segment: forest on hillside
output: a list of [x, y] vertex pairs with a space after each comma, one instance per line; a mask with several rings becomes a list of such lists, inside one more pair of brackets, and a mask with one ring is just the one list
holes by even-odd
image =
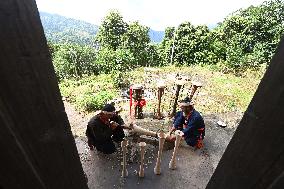
[[[57, 14], [53, 14], [45, 12], [40, 12], [40, 16], [43, 27], [47, 40], [48, 40], [54, 43], [73, 43], [85, 46], [95, 47], [96, 44], [94, 39], [98, 30], [99, 26], [80, 20], [65, 17]], [[148, 34], [150, 38], [152, 43], [160, 43], [164, 36], [164, 31], [155, 31], [150, 28]]]
[[53, 58], [53, 62], [59, 79], [74, 77], [80, 77], [86, 74], [110, 73], [114, 71], [123, 71], [145, 66], [162, 66], [173, 64], [178, 66], [182, 65], [203, 64], [216, 65], [225, 71], [240, 72], [248, 68], [257, 68], [263, 64], [268, 64], [277, 47], [284, 30], [284, 4], [283, 0], [270, 0], [257, 7], [252, 6], [243, 10], [238, 10], [229, 15], [213, 30], [209, 30], [207, 26], [194, 26], [188, 21], [181, 23], [177, 28], [169, 27], [165, 29], [165, 36], [162, 42], [157, 44], [151, 42], [148, 33], [150, 28], [142, 25], [138, 22], [126, 23], [120, 13], [116, 11], [112, 11], [106, 15], [98, 30], [97, 34], [93, 37], [95, 47], [65, 42], [63, 43], [49, 43]]
[[52, 14], [43, 12], [40, 12], [40, 16], [41, 20], [44, 30], [46, 38], [51, 42], [56, 43], [76, 43], [74, 44], [93, 46], [94, 44], [94, 38], [98, 30], [98, 26], [82, 21], [64, 17], [56, 14]]

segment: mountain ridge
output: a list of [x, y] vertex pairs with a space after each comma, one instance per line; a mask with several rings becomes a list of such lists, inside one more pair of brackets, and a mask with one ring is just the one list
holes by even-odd
[[[47, 40], [58, 43], [63, 42], [68, 42], [82, 44], [90, 46], [95, 46], [94, 42], [94, 38], [98, 31], [99, 26], [80, 20], [63, 16], [58, 14], [54, 14], [45, 12], [40, 12], [40, 16], [41, 20]], [[150, 28], [149, 33], [148, 33], [150, 38], [153, 43], [157, 43], [161, 42], [164, 36], [164, 31], [155, 31]]]

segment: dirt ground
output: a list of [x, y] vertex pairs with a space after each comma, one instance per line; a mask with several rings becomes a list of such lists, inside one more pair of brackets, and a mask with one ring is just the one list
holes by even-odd
[[[166, 142], [163, 150], [161, 167], [162, 171], [161, 175], [155, 175], [153, 170], [155, 166], [157, 156], [158, 142], [154, 142], [146, 145], [145, 162], [145, 178], [138, 177], [140, 155], [136, 140], [132, 137], [128, 137], [129, 143], [127, 155], [127, 168], [129, 175], [125, 178], [121, 178], [122, 160], [122, 154], [119, 145], [116, 153], [109, 155], [102, 154], [95, 150], [91, 152], [88, 148], [85, 135], [84, 135], [87, 124], [92, 115], [84, 115], [77, 112], [69, 103], [65, 102], [65, 108], [72, 130], [76, 143], [81, 162], [88, 179], [88, 185], [90, 189], [129, 188], [181, 188], [205, 188], [229, 142], [240, 120], [242, 115], [234, 112], [224, 115], [203, 115], [206, 126], [206, 135], [204, 141], [204, 149], [196, 150], [186, 145], [183, 141], [178, 151], [177, 156], [177, 170], [170, 170], [168, 167], [173, 151], [173, 145]], [[166, 124], [164, 120], [157, 120], [150, 118], [145, 118], [138, 121], [136, 125], [153, 130], [157, 130], [158, 125]], [[217, 121], [225, 119], [228, 125], [226, 128], [222, 128], [217, 125]]]

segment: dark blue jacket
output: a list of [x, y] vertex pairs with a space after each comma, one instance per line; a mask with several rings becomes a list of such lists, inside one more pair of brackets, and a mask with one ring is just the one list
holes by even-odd
[[[193, 109], [192, 113], [188, 121], [187, 119], [187, 122], [184, 116], [182, 111], [177, 112], [177, 113], [174, 120], [174, 127], [179, 130], [183, 131], [185, 139], [188, 145], [195, 146], [199, 137], [201, 136], [202, 138], [203, 139], [205, 135], [205, 126], [204, 121], [202, 117], [199, 112], [194, 109]], [[183, 125], [186, 124], [187, 126], [187, 128], [183, 129]], [[203, 132], [199, 130], [203, 128]]]

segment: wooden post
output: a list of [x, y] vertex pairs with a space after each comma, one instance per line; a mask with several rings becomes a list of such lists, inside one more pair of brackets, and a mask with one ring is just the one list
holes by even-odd
[[123, 163], [122, 173], [122, 177], [126, 177], [128, 176], [128, 172], [126, 166], [127, 162], [126, 161], [126, 157], [128, 142], [125, 138], [121, 143], [121, 146], [123, 154], [123, 159], [122, 163]]
[[192, 83], [189, 95], [189, 99], [192, 100], [194, 95], [197, 90], [197, 89], [202, 87], [202, 84], [200, 82], [192, 81]]
[[182, 84], [177, 83], [177, 86], [175, 96], [174, 102], [171, 114], [170, 113], [170, 117], [174, 117], [176, 113], [176, 110], [178, 101], [179, 95], [182, 85]]
[[237, 189], [241, 188], [245, 189], [250, 188], [260, 189], [269, 188], [283, 188], [284, 180], [284, 94], [284, 40], [283, 38], [261, 82], [236, 131], [207, 186], [207, 189], [228, 189], [226, 188]]
[[143, 117], [143, 113], [141, 103], [143, 95], [143, 86], [141, 85], [133, 85], [132, 87], [133, 93], [134, 103], [135, 115], [134, 113], [135, 117], [135, 118], [140, 119], [144, 118]]
[[144, 177], [144, 161], [145, 151], [146, 143], [144, 142], [140, 142], [139, 144], [141, 155], [141, 162], [139, 172], [138, 176], [139, 174], [139, 177]]
[[157, 112], [155, 116], [155, 118], [160, 119], [164, 118], [163, 117], [161, 114], [161, 99], [164, 93], [165, 87], [166, 86], [161, 85], [159, 86], [158, 87], [158, 103]]
[[157, 160], [156, 164], [154, 168], [154, 172], [156, 175], [160, 175], [161, 173], [161, 161], [163, 149], [164, 144], [166, 136], [164, 132], [162, 131], [161, 131], [158, 136], [159, 138], [159, 148], [158, 153]]
[[55, 74], [37, 8], [34, 0], [6, 0], [0, 2], [0, 21], [1, 25], [0, 30], [0, 140], [1, 159], [0, 164], [0, 188], [20, 189], [24, 188], [51, 189], [63, 188], [74, 189], [88, 189], [74, 140], [61, 98]]

